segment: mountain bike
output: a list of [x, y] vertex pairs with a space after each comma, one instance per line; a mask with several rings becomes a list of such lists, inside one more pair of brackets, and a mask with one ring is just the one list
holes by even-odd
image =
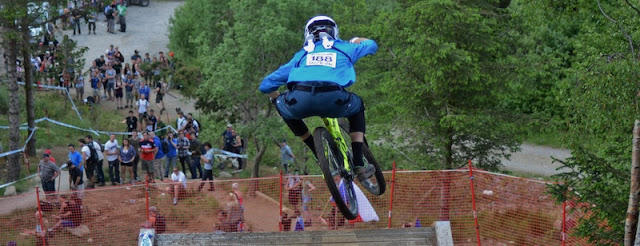
[[[319, 127], [314, 130], [313, 137], [316, 149], [318, 160], [326, 183], [336, 205], [345, 217], [350, 220], [357, 218], [358, 214], [358, 208], [355, 190], [353, 181], [356, 176], [352, 170], [353, 157], [346, 139], [350, 139], [347, 134], [348, 130], [341, 128], [337, 118], [322, 118], [325, 127]], [[365, 165], [373, 165], [375, 168], [375, 174], [370, 178], [360, 182], [361, 186], [371, 193], [378, 196], [384, 193], [386, 188], [385, 180], [380, 168], [369, 148], [365, 137], [365, 140], [362, 148]]]

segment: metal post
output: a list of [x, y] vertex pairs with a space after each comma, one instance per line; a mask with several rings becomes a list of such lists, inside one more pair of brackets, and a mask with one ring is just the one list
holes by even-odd
[[146, 217], [148, 221], [150, 215], [149, 206], [149, 185], [148, 178], [145, 183], [145, 199], [146, 213]]
[[283, 231], [282, 217], [283, 215], [283, 176], [282, 169], [279, 174], [279, 209], [280, 219], [278, 223], [279, 223], [279, 231]]
[[561, 241], [562, 239], [561, 245], [564, 246], [565, 246], [566, 240], [566, 209], [567, 203], [565, 200], [562, 204], [562, 233], [561, 231], [562, 236]]
[[480, 235], [479, 230], [478, 217], [476, 208], [475, 195], [474, 188], [474, 184], [473, 180], [474, 180], [472, 168], [472, 163], [470, 159], [468, 162], [469, 174], [470, 184], [470, 188], [472, 200], [472, 207], [474, 220], [475, 228], [477, 243], [478, 246], [481, 246]]
[[388, 224], [387, 228], [391, 228], [392, 224], [392, 212], [394, 197], [395, 184], [396, 170], [396, 162], [394, 161], [392, 165], [392, 171], [391, 188], [389, 205], [388, 218]]
[[[39, 192], [39, 187], [35, 186], [36, 191], [37, 205], [39, 221], [40, 227], [42, 232], [44, 232], [44, 236], [42, 237], [43, 243], [43, 245], [47, 245], [46, 242], [46, 233], [43, 222], [43, 216], [41, 207], [40, 203]], [[37, 230], [36, 232], [36, 236], [38, 234]]]

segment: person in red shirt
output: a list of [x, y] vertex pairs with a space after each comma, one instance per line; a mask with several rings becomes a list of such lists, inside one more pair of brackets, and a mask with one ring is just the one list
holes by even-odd
[[153, 160], [155, 159], [155, 155], [158, 149], [155, 145], [153, 140], [146, 131], [143, 135], [143, 140], [139, 144], [140, 147], [138, 151], [140, 154], [140, 159], [142, 163], [142, 170], [147, 172], [146, 180], [153, 182]]
[[49, 149], [45, 149], [44, 154], [48, 154], [49, 156], [49, 160], [54, 163], [57, 163], [55, 159], [52, 155], [52, 151]]

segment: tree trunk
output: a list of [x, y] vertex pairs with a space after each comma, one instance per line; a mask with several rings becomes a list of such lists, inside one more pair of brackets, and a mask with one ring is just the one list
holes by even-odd
[[640, 192], [640, 124], [640, 120], [635, 120], [633, 130], [632, 151], [631, 184], [629, 197], [629, 201], [625, 223], [625, 227], [624, 246], [630, 246], [634, 244], [634, 238], [638, 237], [637, 225], [638, 219], [638, 196]]
[[445, 144], [445, 168], [448, 169], [453, 169], [454, 165], [453, 164], [453, 130], [449, 129], [447, 129], [447, 138]]
[[[441, 194], [440, 203], [440, 213], [439, 220], [444, 221], [449, 221], [450, 215], [450, 196], [451, 178], [449, 172], [446, 172], [441, 175], [442, 184], [440, 188], [440, 196]], [[445, 144], [445, 169], [453, 169], [453, 130], [449, 128], [447, 131], [447, 138]]]
[[[19, 127], [20, 123], [19, 115], [20, 111], [20, 106], [18, 90], [16, 64], [15, 62], [18, 54], [18, 43], [15, 36], [9, 37], [12, 32], [6, 28], [0, 32], [5, 34], [3, 38], [7, 45], [5, 46], [8, 53], [9, 65], [8, 81], [9, 101], [9, 109], [8, 113], [9, 127], [9, 143], [8, 150], [15, 150], [21, 148], [20, 137], [20, 131]], [[20, 154], [14, 154], [9, 156], [8, 155], [7, 172], [7, 181], [13, 181], [18, 179], [20, 174]], [[16, 25], [10, 25], [14, 27]]]
[[[28, 134], [30, 135], [35, 127], [35, 119], [34, 104], [33, 91], [32, 84], [34, 79], [33, 76], [33, 69], [31, 65], [31, 52], [29, 38], [30, 40], [30, 35], [28, 27], [23, 26], [23, 35], [22, 50], [21, 48], [22, 54], [25, 74], [24, 78], [25, 86], [27, 120], [29, 129], [28, 130]], [[25, 151], [28, 155], [32, 157], [36, 155], [36, 150], [35, 146], [36, 142], [35, 134], [27, 144]]]
[[252, 177], [259, 177], [259, 168], [261, 160], [266, 150], [266, 145], [264, 144], [260, 144], [258, 138], [256, 138], [258, 137], [254, 138], [254, 143], [256, 147], [257, 152], [256, 156], [254, 160], [254, 165]]

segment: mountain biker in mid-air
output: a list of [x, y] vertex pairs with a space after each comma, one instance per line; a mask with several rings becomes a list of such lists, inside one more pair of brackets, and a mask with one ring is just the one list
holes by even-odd
[[[374, 54], [378, 48], [376, 42], [370, 39], [355, 37], [348, 42], [340, 40], [338, 26], [332, 18], [325, 16], [317, 16], [310, 19], [306, 24], [304, 32], [305, 41], [303, 49], [297, 52], [289, 62], [283, 65], [264, 79], [259, 88], [261, 92], [268, 94], [284, 121], [296, 136], [300, 137], [315, 155], [315, 143], [302, 119], [311, 116], [337, 118], [344, 117], [348, 118], [355, 172], [361, 182], [373, 176], [375, 169], [372, 165], [364, 165], [362, 148], [364, 139], [365, 123], [364, 105], [362, 99], [356, 94], [344, 90], [355, 83], [356, 77], [354, 66], [355, 62], [364, 56]], [[280, 95], [277, 89], [285, 83], [288, 89], [286, 93]]]

